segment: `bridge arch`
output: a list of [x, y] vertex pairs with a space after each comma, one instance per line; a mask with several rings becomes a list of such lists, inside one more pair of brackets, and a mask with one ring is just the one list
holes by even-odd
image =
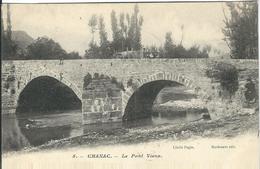
[[81, 101], [82, 99], [82, 93], [81, 91], [74, 82], [67, 77], [62, 74], [64, 73], [57, 73], [40, 67], [37, 71], [30, 72], [28, 71], [23, 74], [19, 75], [21, 76], [18, 75], [17, 80], [17, 88], [16, 95], [17, 99], [18, 99], [21, 93], [28, 84], [34, 79], [39, 77], [46, 76], [53, 78], [64, 84], [70, 88], [72, 89], [72, 90], [77, 96]]
[[80, 103], [81, 106], [82, 102], [82, 93], [80, 89], [76, 86], [74, 82], [61, 73], [57, 73], [46, 69], [41, 67], [40, 67], [35, 71], [27, 70], [21, 74], [17, 74], [16, 77], [15, 85], [16, 85], [15, 99], [16, 105], [16, 112], [18, 107], [19, 109], [19, 100], [21, 95], [25, 89], [29, 86], [31, 82], [38, 81], [36, 80], [45, 77], [49, 78], [52, 82], [59, 83], [69, 90], [72, 95], [74, 95], [73, 98], [78, 99]]
[[16, 112], [23, 113], [32, 113], [30, 112], [42, 113], [44, 112], [49, 113], [58, 110], [72, 110], [81, 109], [82, 105], [82, 102], [79, 97], [77, 97], [76, 93], [68, 86], [60, 81], [52, 77], [48, 76], [39, 76], [28, 82], [28, 83], [23, 89], [20, 93], [17, 99], [17, 103]]
[[[129, 113], [133, 112], [141, 114], [138, 109], [144, 109], [141, 111], [146, 111], [151, 112], [152, 105], [156, 97], [163, 88], [167, 86], [184, 86], [188, 89], [192, 90], [197, 91], [198, 87], [194, 85], [194, 82], [185, 76], [177, 73], [165, 72], [161, 71], [163, 72], [156, 72], [152, 74], [144, 76], [134, 76], [130, 77], [131, 81], [133, 85], [127, 87], [125, 92], [123, 94], [122, 98], [123, 116], [123, 120], [128, 120]], [[145, 117], [148, 114], [144, 114]]]

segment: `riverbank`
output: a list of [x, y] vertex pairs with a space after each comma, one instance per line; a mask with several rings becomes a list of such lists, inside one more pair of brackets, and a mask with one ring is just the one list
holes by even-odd
[[[142, 168], [146, 169], [159, 168], [170, 169], [174, 168], [183, 169], [192, 169], [213, 168], [243, 169], [247, 168], [254, 169], [259, 169], [259, 138], [253, 133], [238, 135], [237, 137], [228, 139], [210, 138], [179, 140], [173, 141], [168, 139], [136, 144], [127, 145], [123, 144], [117, 144], [94, 147], [88, 146], [80, 146], [73, 148], [54, 150], [42, 151], [9, 155], [3, 154], [2, 165], [4, 169], [16, 169], [27, 168], [44, 169], [49, 168], [56, 169], [69, 169], [73, 168], [78, 169], [84, 168], [101, 169], [101, 168], [112, 169], [118, 168], [123, 169]], [[101, 155], [109, 158], [101, 158]], [[147, 156], [149, 153], [150, 157]]]
[[22, 151], [30, 152], [42, 150], [55, 149], [61, 149], [75, 147], [94, 147], [107, 145], [122, 144], [128, 145], [129, 144], [133, 144], [156, 141], [157, 140], [179, 140], [179, 141], [188, 139], [213, 138], [227, 138], [225, 139], [233, 138], [237, 136], [249, 133], [257, 134], [258, 130], [258, 112], [255, 113], [250, 115], [251, 114], [236, 115], [216, 120], [212, 120], [208, 121], [203, 120], [175, 125], [171, 124], [166, 124], [154, 127], [150, 126], [140, 128], [126, 129], [119, 128], [112, 131], [107, 131], [103, 130], [96, 132], [89, 133], [85, 135], [80, 136], [66, 139], [49, 141], [49, 142], [43, 145], [37, 147], [29, 148]]

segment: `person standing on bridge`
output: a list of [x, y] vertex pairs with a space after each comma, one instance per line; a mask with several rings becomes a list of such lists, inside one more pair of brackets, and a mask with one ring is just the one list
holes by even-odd
[[60, 55], [60, 65], [63, 65], [63, 61], [64, 59], [62, 55]]

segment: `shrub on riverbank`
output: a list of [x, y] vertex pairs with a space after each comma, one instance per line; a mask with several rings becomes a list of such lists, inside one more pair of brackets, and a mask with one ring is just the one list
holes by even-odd
[[218, 62], [211, 65], [210, 66], [206, 71], [206, 75], [214, 81], [220, 83], [221, 90], [219, 92], [219, 97], [221, 97], [225, 99], [232, 99], [232, 96], [234, 96], [239, 87], [238, 78], [238, 71], [236, 67], [230, 64], [222, 62]]

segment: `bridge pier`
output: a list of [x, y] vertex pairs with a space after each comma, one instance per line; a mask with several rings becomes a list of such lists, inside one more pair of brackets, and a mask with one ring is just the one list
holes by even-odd
[[84, 83], [84, 86], [82, 98], [82, 106], [83, 120], [82, 118], [83, 124], [85, 124], [106, 123], [111, 122], [118, 122], [122, 121], [122, 95], [123, 91], [122, 90], [119, 86], [117, 81], [108, 77], [107, 77], [99, 76], [101, 77], [90, 78], [89, 81]]

